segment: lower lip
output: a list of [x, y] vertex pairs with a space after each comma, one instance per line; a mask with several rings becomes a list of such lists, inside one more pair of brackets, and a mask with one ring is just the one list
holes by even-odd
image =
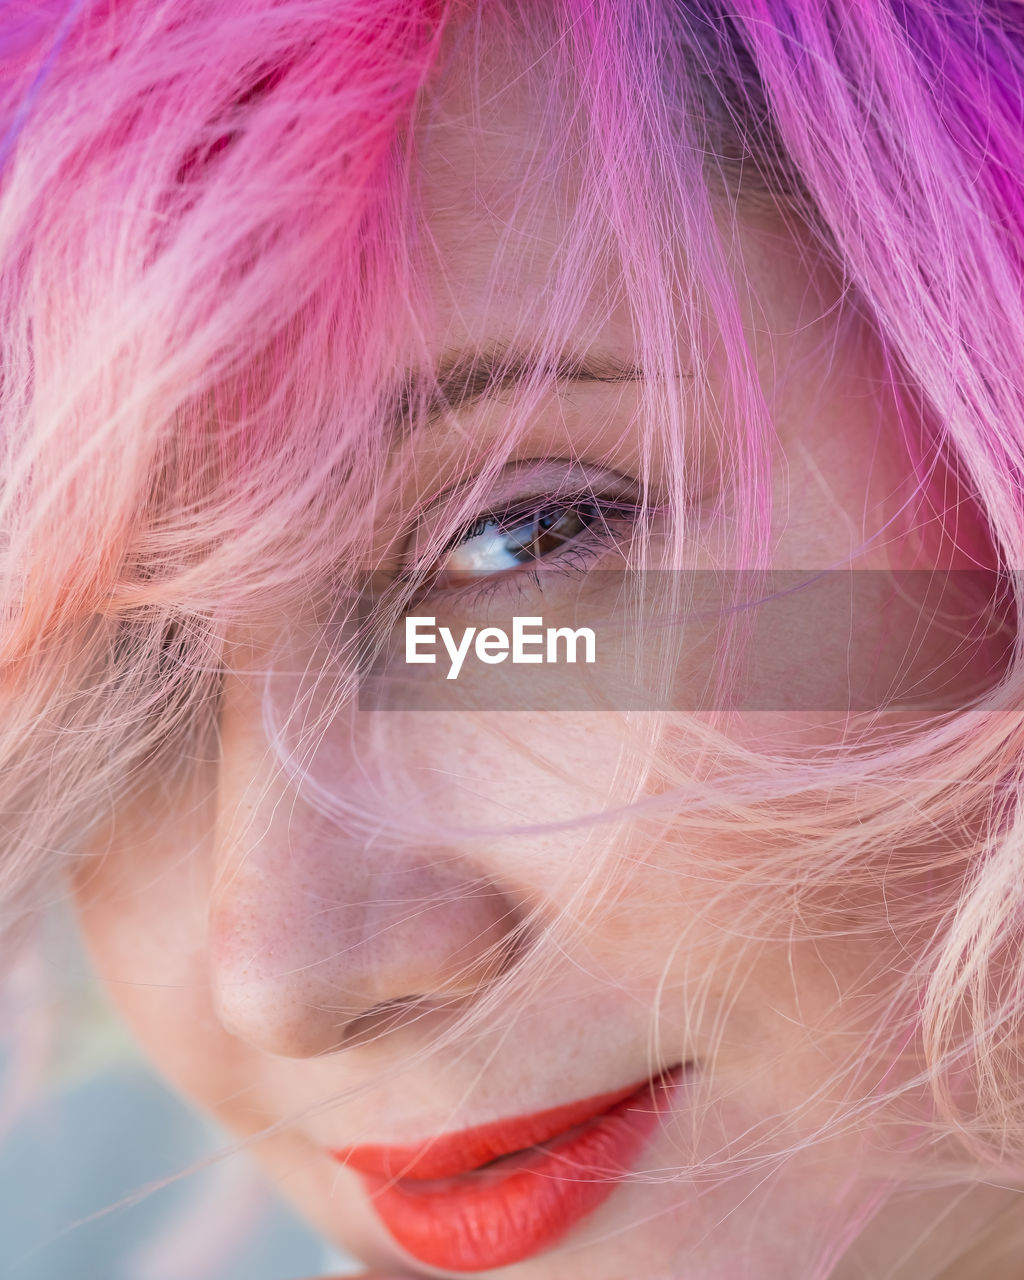
[[527, 1259], [551, 1246], [613, 1194], [651, 1138], [686, 1068], [680, 1066], [586, 1123], [574, 1127], [542, 1145], [508, 1156], [470, 1173], [430, 1181], [361, 1174], [375, 1210], [392, 1237], [413, 1259], [443, 1270], [469, 1272], [494, 1269]]

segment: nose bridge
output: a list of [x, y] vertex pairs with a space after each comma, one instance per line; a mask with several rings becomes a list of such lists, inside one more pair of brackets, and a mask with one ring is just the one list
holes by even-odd
[[224, 1027], [259, 1048], [283, 1056], [312, 1056], [345, 1047], [348, 1029], [380, 1007], [467, 1000], [508, 964], [518, 919], [516, 904], [493, 880], [450, 852], [362, 847], [292, 809], [289, 821], [273, 820], [261, 834], [249, 823], [250, 844], [242, 840], [212, 893], [208, 935], [214, 1003]]
[[266, 735], [263, 672], [270, 672], [273, 708], [289, 723], [288, 708], [300, 706], [299, 729], [320, 726], [315, 753], [304, 764], [338, 793], [359, 785], [364, 763], [356, 759], [352, 728], [343, 711], [321, 705], [319, 687], [303, 702], [292, 677], [278, 673], [320, 671], [304, 650], [283, 654], [272, 646], [274, 659], [242, 645], [224, 687], [214, 860], [207, 939], [212, 998], [220, 1020], [228, 1031], [267, 1052], [296, 1058], [327, 1053], [354, 1042], [382, 1007], [389, 1012], [388, 1025], [395, 1026], [394, 1010], [467, 1001], [510, 962], [518, 949], [520, 914], [516, 892], [502, 887], [485, 865], [450, 848], [415, 846], [410, 838], [372, 841], [322, 812], [281, 764]]

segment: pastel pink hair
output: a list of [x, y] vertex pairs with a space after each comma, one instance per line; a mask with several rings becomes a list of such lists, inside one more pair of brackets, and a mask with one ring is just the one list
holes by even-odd
[[[424, 365], [426, 235], [417, 201], [417, 135], [439, 80], [488, 46], [551, 85], [532, 176], [562, 173], [569, 161], [561, 111], [571, 98], [580, 190], [560, 248], [539, 348], [553, 350], [581, 303], [599, 228], [617, 248], [644, 365], [675, 372], [677, 248], [683, 242], [718, 324], [713, 350], [695, 341], [694, 360], [719, 362], [729, 391], [727, 453], [737, 496], [736, 561], [755, 563], [770, 516], [768, 461], [773, 431], [716, 228], [716, 208], [762, 202], [783, 213], [842, 280], [845, 308], [876, 336], [898, 401], [921, 425], [917, 469], [949, 468], [975, 506], [1017, 626], [1024, 514], [1024, 14], [1011, 0], [731, 0], [523, 0], [475, 6], [464, 0], [7, 0], [0, 37], [0, 432], [3, 450], [0, 789], [4, 839], [0, 892], [11, 947], [110, 813], [158, 764], [170, 780], [188, 773], [191, 743], [215, 725], [222, 635], [231, 623], [286, 615], [298, 600], [340, 589], [348, 567], [365, 565], [388, 451], [381, 417], [409, 394], [402, 370]], [[801, 765], [769, 760], [719, 800], [734, 827], [754, 833], [789, 813], [795, 850], [759, 872], [779, 890], [771, 909], [858, 876], [866, 847], [918, 848], [924, 832], [981, 805], [985, 820], [964, 831], [954, 891], [905, 908], [930, 941], [878, 1034], [893, 1046], [915, 1034], [925, 1048], [938, 1113], [980, 1169], [1024, 1173], [1022, 891], [1021, 724], [980, 704], [855, 758]], [[684, 425], [665, 378], [655, 415], [681, 471]], [[974, 1103], [965, 1114], [949, 1081], [967, 1073]], [[1001, 684], [1020, 692], [1017, 646]]]

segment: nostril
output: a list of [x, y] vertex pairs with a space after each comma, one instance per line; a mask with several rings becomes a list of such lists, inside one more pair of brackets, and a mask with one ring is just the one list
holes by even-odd
[[423, 1021], [439, 1008], [439, 1002], [424, 995], [416, 995], [381, 1001], [348, 1022], [342, 1034], [340, 1048], [349, 1049], [370, 1044], [394, 1031]]
[[[381, 865], [364, 878], [349, 875], [335, 848], [291, 840], [279, 849], [263, 846], [234, 875], [210, 911], [208, 935], [212, 993], [219, 1020], [230, 1033], [265, 1052], [288, 1057], [314, 1057], [380, 1041], [400, 1029], [419, 1035], [442, 1034], [513, 968], [523, 951], [524, 923], [518, 902], [488, 879], [468, 878], [446, 862]], [[327, 905], [310, 913], [310, 901]]]

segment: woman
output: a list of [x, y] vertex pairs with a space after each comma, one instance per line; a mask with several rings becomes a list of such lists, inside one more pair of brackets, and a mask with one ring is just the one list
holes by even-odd
[[513, 1277], [999, 1280], [1020, 1275], [1023, 1233], [1019, 568], [1023, 538], [1024, 19], [1010, 1], [570, 0], [473, 5], [467, 0], [82, 0], [15, 6], [3, 35], [2, 343], [5, 497], [4, 872], [12, 946], [58, 876], [73, 896], [97, 969], [158, 1072], [237, 1135], [323, 1237], [386, 1275], [506, 1274]]

